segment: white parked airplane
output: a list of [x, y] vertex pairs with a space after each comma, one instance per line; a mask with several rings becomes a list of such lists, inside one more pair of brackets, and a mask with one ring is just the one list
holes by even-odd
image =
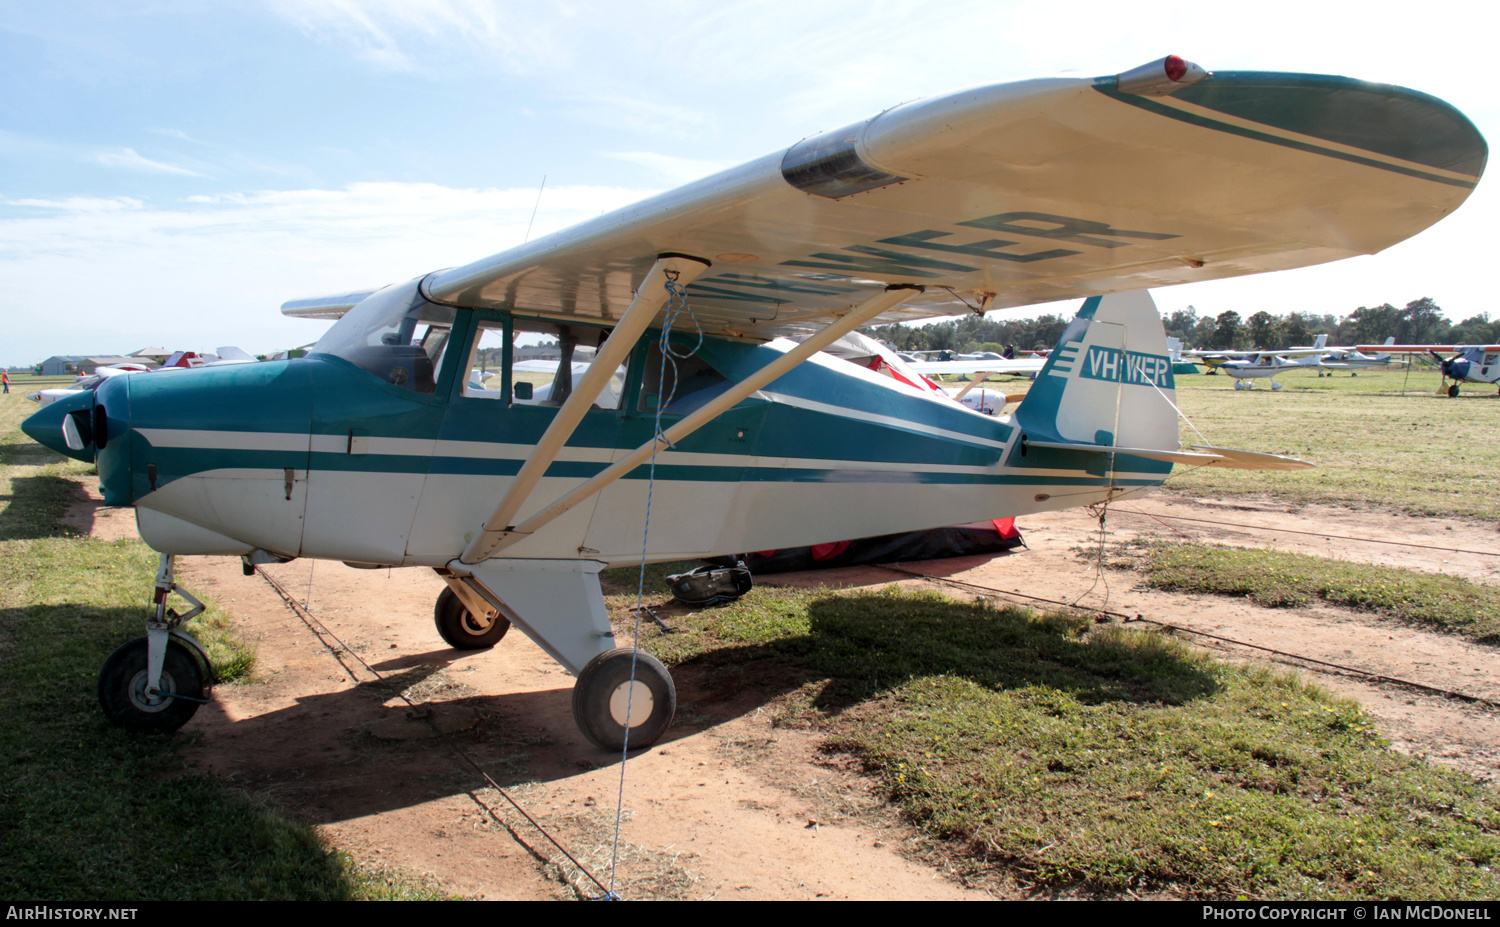
[[[208, 664], [167, 606], [176, 555], [239, 554], [247, 566], [302, 557], [435, 569], [448, 583], [435, 608], [441, 633], [459, 646], [488, 647], [513, 623], [574, 674], [573, 715], [588, 738], [610, 750], [649, 745], [667, 730], [676, 701], [670, 672], [644, 651], [618, 647], [596, 576], [603, 567], [806, 545], [1100, 503], [1157, 486], [1176, 464], [1297, 468], [1299, 460], [1179, 443], [1162, 321], [1144, 288], [1302, 266], [1385, 249], [1452, 213], [1478, 182], [1488, 150], [1463, 115], [1429, 95], [1336, 76], [1207, 71], [1174, 56], [1112, 76], [1024, 81], [903, 104], [711, 177], [479, 261], [367, 293], [287, 303], [287, 314], [339, 319], [304, 359], [117, 379], [36, 412], [23, 426], [35, 439], [97, 465], [107, 503], [135, 506], [142, 537], [163, 556], [146, 637], [122, 645], [100, 671], [99, 696], [109, 718], [137, 730], [176, 730], [207, 695]], [[1088, 296], [1015, 412], [987, 417], [821, 350], [858, 327]], [[517, 403], [515, 367], [502, 363], [499, 389], [467, 396], [463, 389], [487, 336], [509, 349], [528, 336], [598, 349], [583, 374], [553, 380], [548, 405]], [[627, 372], [618, 408], [595, 407], [622, 364]]]

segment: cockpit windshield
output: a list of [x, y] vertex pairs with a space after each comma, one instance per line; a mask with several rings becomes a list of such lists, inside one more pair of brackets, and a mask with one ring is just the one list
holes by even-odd
[[435, 393], [436, 377], [454, 320], [455, 309], [427, 302], [418, 289], [418, 280], [391, 286], [368, 297], [343, 316], [308, 353], [340, 357], [396, 386], [427, 394]]

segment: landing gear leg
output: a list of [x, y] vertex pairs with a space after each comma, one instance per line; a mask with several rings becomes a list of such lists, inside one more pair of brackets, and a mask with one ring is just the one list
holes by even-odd
[[[101, 708], [112, 722], [136, 733], [172, 733], [192, 718], [199, 705], [205, 703], [214, 681], [212, 667], [202, 646], [177, 627], [204, 611], [204, 604], [173, 582], [173, 556], [163, 554], [158, 572], [152, 613], [147, 621], [147, 636], [124, 643], [108, 659], [101, 670], [97, 686]], [[194, 606], [182, 616], [167, 608], [166, 599], [174, 592]]]

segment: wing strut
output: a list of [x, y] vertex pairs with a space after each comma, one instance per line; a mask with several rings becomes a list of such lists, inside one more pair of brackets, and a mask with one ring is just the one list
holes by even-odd
[[665, 285], [670, 275], [684, 287], [709, 267], [706, 261], [679, 255], [664, 255], [657, 260], [638, 288], [634, 298], [597, 353], [593, 362], [563, 404], [479, 534], [459, 558], [465, 563], [477, 563], [490, 557], [501, 539], [515, 530], [511, 522], [618, 368], [624, 361], [668, 297]]
[[986, 380], [992, 374], [989, 372], [979, 372], [977, 376], [968, 383], [954, 398], [960, 400], [971, 390]]
[[[477, 539], [460, 559], [465, 564], [475, 563], [530, 535], [645, 462], [658, 448], [671, 446], [791, 369], [821, 349], [911, 297], [924, 291], [922, 287], [909, 284], [894, 284], [849, 310], [837, 320], [664, 431], [532, 516], [520, 525], [494, 533], [493, 541], [480, 545], [491, 532], [487, 524], [486, 534]], [[533, 459], [541, 452], [540, 446]]]

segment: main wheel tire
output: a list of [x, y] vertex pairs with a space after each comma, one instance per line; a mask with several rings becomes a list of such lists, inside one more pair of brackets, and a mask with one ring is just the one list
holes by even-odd
[[[111, 722], [135, 733], [172, 733], [182, 727], [195, 713], [200, 703], [189, 699], [206, 699], [203, 670], [192, 652], [177, 640], [169, 640], [163, 664], [159, 693], [156, 697], [147, 694], [148, 641], [143, 637], [124, 643], [107, 659], [99, 674], [98, 694], [101, 707]], [[188, 698], [175, 698], [179, 694]]]
[[[589, 662], [580, 673], [573, 689], [573, 710], [578, 728], [595, 744], [606, 750], [619, 751], [625, 748], [627, 711], [629, 723], [629, 747], [643, 748], [654, 744], [667, 730], [675, 713], [675, 686], [669, 672], [656, 658], [645, 652], [622, 648], [602, 653]], [[631, 681], [632, 653], [635, 657], [635, 677]]]
[[511, 626], [509, 620], [494, 611], [481, 616], [473, 615], [450, 588], [444, 588], [437, 600], [434, 611], [434, 617], [437, 630], [442, 639], [455, 649], [468, 650], [486, 649], [495, 646], [506, 634]]

